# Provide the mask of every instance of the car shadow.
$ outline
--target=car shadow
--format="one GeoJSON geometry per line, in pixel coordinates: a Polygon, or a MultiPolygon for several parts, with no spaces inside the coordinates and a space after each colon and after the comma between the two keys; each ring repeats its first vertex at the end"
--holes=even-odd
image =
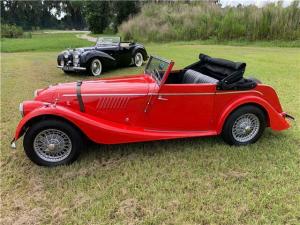
{"type": "Polygon", "coordinates": [[[91,161],[95,160],[100,163],[104,166],[113,162],[120,162],[127,159],[140,158],[144,158],[165,154],[178,152],[182,153],[190,151],[195,148],[200,151],[206,148],[214,149],[215,146],[221,146],[226,145],[223,140],[219,137],[202,137],[200,138],[188,138],[182,139],[164,140],[144,142],[134,143],[119,144],[109,145],[105,145],[97,144],[92,142],[88,142],[85,149],[81,154],[78,160],[80,162],[87,161],[91,161]]]}

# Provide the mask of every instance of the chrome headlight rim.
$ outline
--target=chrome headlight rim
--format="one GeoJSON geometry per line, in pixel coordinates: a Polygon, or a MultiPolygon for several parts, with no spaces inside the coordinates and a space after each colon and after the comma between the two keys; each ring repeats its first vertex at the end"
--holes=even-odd
{"type": "Polygon", "coordinates": [[[80,52],[76,50],[76,51],[73,52],[74,58],[79,58],[80,52]]]}
{"type": "Polygon", "coordinates": [[[24,117],[24,106],[23,102],[19,104],[19,111],[22,117],[24,117]]]}
{"type": "Polygon", "coordinates": [[[63,52],[64,58],[68,58],[69,56],[69,52],[67,51],[65,51],[63,52]]]}

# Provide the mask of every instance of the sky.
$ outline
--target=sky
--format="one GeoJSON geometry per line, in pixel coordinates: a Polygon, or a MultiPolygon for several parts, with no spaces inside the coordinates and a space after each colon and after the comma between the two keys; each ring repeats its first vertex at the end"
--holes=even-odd
{"type": "MultiPolygon", "coordinates": [[[[220,0],[220,4],[221,3],[223,7],[228,6],[237,6],[238,4],[247,5],[251,5],[249,4],[255,5],[259,7],[261,7],[268,3],[272,3],[280,1],[278,0],[220,0]]],[[[280,0],[284,3],[283,4],[284,7],[290,5],[293,0],[280,0]]]]}

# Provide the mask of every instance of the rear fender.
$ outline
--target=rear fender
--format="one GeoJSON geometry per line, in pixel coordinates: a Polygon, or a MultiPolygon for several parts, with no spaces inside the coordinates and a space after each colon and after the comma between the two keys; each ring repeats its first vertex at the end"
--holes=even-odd
{"type": "Polygon", "coordinates": [[[244,105],[250,105],[248,104],[257,105],[263,109],[266,113],[267,119],[269,123],[270,128],[271,128],[278,131],[287,129],[291,126],[289,124],[285,119],[285,113],[276,111],[274,107],[267,102],[267,101],[260,97],[254,96],[246,96],[244,97],[234,101],[228,105],[219,118],[216,126],[217,128],[217,132],[219,135],[222,131],[223,126],[226,120],[231,113],[238,108],[244,105]]]}
{"type": "Polygon", "coordinates": [[[144,62],[145,61],[148,59],[148,55],[146,51],[143,47],[143,46],[138,45],[136,46],[135,46],[132,52],[132,56],[134,56],[138,51],[142,53],[143,57],[144,62]]]}

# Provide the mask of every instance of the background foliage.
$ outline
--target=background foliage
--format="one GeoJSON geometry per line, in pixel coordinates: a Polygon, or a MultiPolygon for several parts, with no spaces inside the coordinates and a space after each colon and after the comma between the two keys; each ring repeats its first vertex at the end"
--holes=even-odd
{"type": "Polygon", "coordinates": [[[200,40],[212,39],[223,40],[231,40],[236,39],[251,40],[295,40],[300,39],[300,9],[299,1],[294,1],[290,6],[285,8],[280,3],[276,4],[269,4],[262,8],[253,6],[241,7],[243,6],[222,8],[216,4],[203,4],[198,2],[186,4],[187,3],[159,4],[148,4],[144,6],[139,14],[121,25],[119,29],[120,33],[127,39],[131,39],[149,41],[200,40]]]}
{"type": "MultiPolygon", "coordinates": [[[[44,1],[40,0],[34,1],[27,1],[7,0],[1,2],[1,16],[2,24],[16,25],[20,27],[24,30],[49,29],[88,29],[95,33],[114,33],[118,32],[127,39],[132,39],[144,41],[168,41],[203,40],[214,39],[219,41],[230,40],[245,40],[249,41],[260,40],[300,40],[300,5],[298,0],[294,1],[289,7],[283,7],[281,2],[274,4],[269,4],[261,8],[254,6],[246,6],[228,7],[222,8],[218,1],[207,2],[199,1],[183,1],[185,2],[161,1],[157,0],[148,2],[132,1],[44,1]]],[[[20,35],[12,35],[13,38],[20,35]]]]}
{"type": "Polygon", "coordinates": [[[8,38],[15,38],[22,37],[23,33],[23,29],[20,27],[14,26],[16,25],[1,24],[1,37],[8,38]]]}
{"type": "Polygon", "coordinates": [[[1,1],[1,18],[2,24],[7,24],[16,25],[25,30],[49,29],[89,29],[95,33],[102,33],[106,30],[112,32],[116,32],[118,27],[123,21],[128,19],[129,16],[139,12],[140,8],[140,2],[136,1],[44,1],[40,0],[32,1],[27,1],[8,0],[4,1],[1,1]]]}

